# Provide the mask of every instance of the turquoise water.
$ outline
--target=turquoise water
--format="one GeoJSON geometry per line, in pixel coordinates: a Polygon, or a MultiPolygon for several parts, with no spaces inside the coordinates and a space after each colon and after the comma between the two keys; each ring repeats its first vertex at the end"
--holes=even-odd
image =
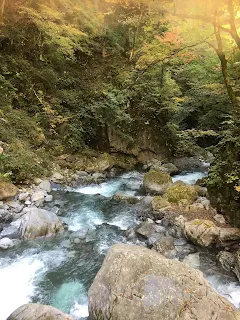
{"type": "MultiPolygon", "coordinates": [[[[9,314],[21,305],[28,302],[37,302],[52,305],[73,316],[77,319],[87,319],[88,314],[87,305],[87,292],[93,280],[101,265],[108,248],[115,243],[127,243],[125,236],[125,230],[137,223],[137,218],[132,206],[116,202],[111,199],[112,195],[119,190],[131,195],[139,195],[143,177],[142,173],[132,172],[123,175],[118,178],[110,180],[100,185],[94,185],[82,188],[70,189],[66,191],[57,190],[53,192],[54,200],[60,207],[61,218],[68,224],[70,230],[61,235],[46,239],[40,239],[33,241],[23,242],[17,247],[4,252],[0,252],[0,281],[1,285],[0,296],[0,320],[5,320],[9,314]]],[[[225,295],[238,306],[240,299],[240,288],[238,283],[232,278],[227,275],[223,275],[216,266],[213,258],[203,264],[203,268],[212,284],[221,294],[225,295]]],[[[186,173],[174,178],[178,180],[183,178],[185,182],[193,183],[202,176],[202,173],[186,173]]]]}

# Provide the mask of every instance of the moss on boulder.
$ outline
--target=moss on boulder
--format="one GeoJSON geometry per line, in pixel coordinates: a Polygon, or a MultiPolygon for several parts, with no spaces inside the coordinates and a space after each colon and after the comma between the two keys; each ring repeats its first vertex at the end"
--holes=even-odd
{"type": "Polygon", "coordinates": [[[163,197],[159,196],[155,196],[153,199],[152,204],[152,208],[154,211],[158,211],[165,208],[170,207],[171,205],[167,199],[163,197]]]}
{"type": "Polygon", "coordinates": [[[181,183],[180,181],[175,183],[167,189],[165,194],[164,196],[170,203],[179,204],[183,201],[186,202],[191,203],[195,201],[197,197],[197,192],[194,186],[190,186],[186,185],[182,182],[181,183]]]}
{"type": "Polygon", "coordinates": [[[148,192],[158,194],[163,194],[164,190],[171,184],[172,184],[172,180],[171,176],[167,173],[158,171],[154,171],[152,170],[145,174],[143,184],[144,189],[148,192]]]}

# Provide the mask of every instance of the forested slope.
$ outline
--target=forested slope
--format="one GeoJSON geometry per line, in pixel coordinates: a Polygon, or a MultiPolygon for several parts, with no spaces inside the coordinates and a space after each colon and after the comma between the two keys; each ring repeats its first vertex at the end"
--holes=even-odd
{"type": "MultiPolygon", "coordinates": [[[[143,1],[87,0],[83,1],[71,0],[45,0],[33,1],[24,0],[14,1],[2,1],[0,48],[0,141],[4,152],[1,156],[0,168],[2,177],[9,177],[16,182],[23,182],[41,174],[46,174],[55,158],[63,154],[79,154],[88,149],[126,153],[138,157],[141,152],[147,152],[161,157],[201,154],[199,147],[207,148],[217,144],[225,134],[226,121],[231,121],[232,102],[227,91],[218,56],[212,46],[215,42],[213,29],[209,22],[189,18],[180,6],[174,9],[172,1],[143,1]],[[184,17],[174,14],[179,11],[184,17]]],[[[188,14],[195,10],[189,1],[188,14]]],[[[230,77],[236,78],[233,66],[230,77]]]]}

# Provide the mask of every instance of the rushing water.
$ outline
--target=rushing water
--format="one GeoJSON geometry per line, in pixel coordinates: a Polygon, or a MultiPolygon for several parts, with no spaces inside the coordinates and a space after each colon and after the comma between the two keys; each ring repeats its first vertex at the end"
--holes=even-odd
{"type": "MultiPolygon", "coordinates": [[[[118,203],[110,198],[118,191],[124,192],[129,195],[139,196],[143,177],[143,173],[131,172],[101,184],[73,189],[68,191],[55,190],[53,193],[55,206],[59,206],[62,219],[68,224],[70,230],[63,235],[58,235],[51,238],[22,242],[16,247],[0,254],[0,320],[5,320],[9,314],[22,304],[30,302],[37,302],[52,305],[72,315],[77,319],[87,319],[88,315],[87,302],[87,291],[101,265],[107,250],[112,244],[121,242],[126,243],[125,230],[137,222],[131,206],[123,203],[118,203]]],[[[230,300],[238,307],[240,303],[240,287],[234,278],[224,273],[217,267],[214,256],[209,252],[200,252],[200,268],[213,286],[230,300]]],[[[197,179],[202,178],[205,173],[186,173],[174,177],[174,181],[181,180],[190,184],[195,183],[197,179]]]]}

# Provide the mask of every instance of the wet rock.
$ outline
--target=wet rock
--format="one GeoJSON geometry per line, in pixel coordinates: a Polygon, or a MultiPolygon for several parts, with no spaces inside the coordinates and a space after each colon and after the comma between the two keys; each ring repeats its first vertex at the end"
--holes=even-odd
{"type": "Polygon", "coordinates": [[[115,245],[109,251],[100,270],[94,280],[88,294],[89,300],[89,319],[94,320],[107,320],[111,319],[126,320],[177,320],[189,320],[193,319],[198,320],[227,320],[240,319],[240,312],[224,298],[219,295],[215,291],[204,278],[201,272],[190,268],[185,264],[178,261],[167,259],[153,250],[150,250],[139,246],[127,245],[115,245]]]}
{"type": "Polygon", "coordinates": [[[193,253],[195,254],[191,254],[184,258],[183,262],[190,266],[190,267],[195,269],[199,269],[200,265],[200,254],[198,253],[193,253]]]}
{"type": "Polygon", "coordinates": [[[201,160],[197,158],[193,157],[182,157],[180,158],[176,158],[172,159],[173,164],[182,171],[193,171],[198,170],[201,168],[203,168],[203,164],[201,160]]]}
{"type": "Polygon", "coordinates": [[[136,233],[141,236],[142,236],[147,239],[151,237],[155,233],[162,232],[163,228],[162,226],[157,225],[153,222],[150,222],[146,221],[142,223],[136,228],[136,233]]]}
{"type": "Polygon", "coordinates": [[[60,207],[54,206],[51,208],[50,207],[50,211],[57,215],[62,215],[60,214],[59,213],[60,209],[58,208],[60,207]]]}
{"type": "Polygon", "coordinates": [[[150,171],[144,175],[143,187],[145,190],[145,191],[153,194],[157,194],[162,195],[168,186],[172,184],[172,179],[168,173],[161,172],[157,171],[150,171]]]}
{"type": "Polygon", "coordinates": [[[26,200],[29,196],[29,192],[23,192],[18,195],[18,200],[22,202],[25,201],[26,201],[26,200]]]}
{"type": "Polygon", "coordinates": [[[137,198],[138,197],[130,196],[122,192],[118,192],[113,196],[113,200],[118,201],[124,202],[130,204],[135,204],[139,202],[141,200],[137,198]]]}
{"type": "Polygon", "coordinates": [[[51,236],[59,232],[63,232],[64,228],[63,224],[57,216],[53,212],[44,210],[42,209],[35,208],[31,208],[31,210],[22,218],[22,222],[20,228],[20,230],[22,238],[27,239],[33,239],[39,237],[51,236]]]}
{"type": "Polygon", "coordinates": [[[226,222],[226,221],[223,215],[219,214],[217,214],[213,217],[214,219],[214,220],[220,224],[225,224],[226,222]]]}
{"type": "Polygon", "coordinates": [[[224,270],[228,272],[233,272],[235,265],[235,255],[232,253],[225,251],[221,251],[217,256],[217,260],[218,260],[220,264],[223,269],[224,270]]]}
{"type": "Polygon", "coordinates": [[[158,241],[154,244],[153,249],[154,250],[163,255],[166,257],[169,252],[170,251],[175,249],[174,244],[174,238],[170,236],[165,236],[167,237],[163,237],[158,241]]]}
{"type": "Polygon", "coordinates": [[[10,315],[7,319],[8,320],[72,320],[72,318],[68,315],[53,307],[45,305],[36,304],[30,303],[31,304],[27,304],[20,307],[10,315]]]}
{"type": "Polygon", "coordinates": [[[1,249],[5,250],[14,246],[14,243],[11,239],[7,238],[2,238],[0,241],[0,249],[1,249]]]}
{"type": "Polygon", "coordinates": [[[10,201],[7,203],[11,211],[13,211],[15,213],[19,213],[23,210],[24,206],[25,205],[23,205],[17,201],[10,201]]]}
{"type": "Polygon", "coordinates": [[[51,185],[49,181],[47,180],[42,181],[39,185],[38,188],[48,193],[52,192],[51,191],[51,185]]]}
{"type": "Polygon", "coordinates": [[[131,240],[135,238],[136,236],[136,234],[134,228],[128,228],[130,229],[126,230],[126,238],[129,240],[131,240]]]}
{"type": "Polygon", "coordinates": [[[164,230],[160,233],[155,233],[151,236],[148,238],[147,243],[148,247],[152,248],[155,244],[159,242],[164,236],[165,238],[165,228],[162,229],[164,230]]]}
{"type": "Polygon", "coordinates": [[[48,202],[52,202],[53,200],[53,196],[52,195],[49,195],[45,196],[45,201],[48,202]]]}
{"type": "Polygon", "coordinates": [[[31,200],[37,207],[43,204],[44,202],[46,193],[45,192],[41,190],[38,190],[34,192],[31,197],[31,200]]]}
{"type": "Polygon", "coordinates": [[[13,219],[13,214],[9,211],[4,209],[0,209],[0,222],[4,223],[8,223],[12,221],[13,219]]]}
{"type": "Polygon", "coordinates": [[[0,234],[0,238],[7,237],[13,239],[18,238],[20,236],[19,227],[14,225],[10,225],[6,227],[5,227],[0,234]]]}
{"type": "Polygon", "coordinates": [[[4,181],[0,181],[0,200],[6,200],[10,198],[12,198],[16,196],[18,192],[18,188],[16,186],[9,182],[4,181]]]}

